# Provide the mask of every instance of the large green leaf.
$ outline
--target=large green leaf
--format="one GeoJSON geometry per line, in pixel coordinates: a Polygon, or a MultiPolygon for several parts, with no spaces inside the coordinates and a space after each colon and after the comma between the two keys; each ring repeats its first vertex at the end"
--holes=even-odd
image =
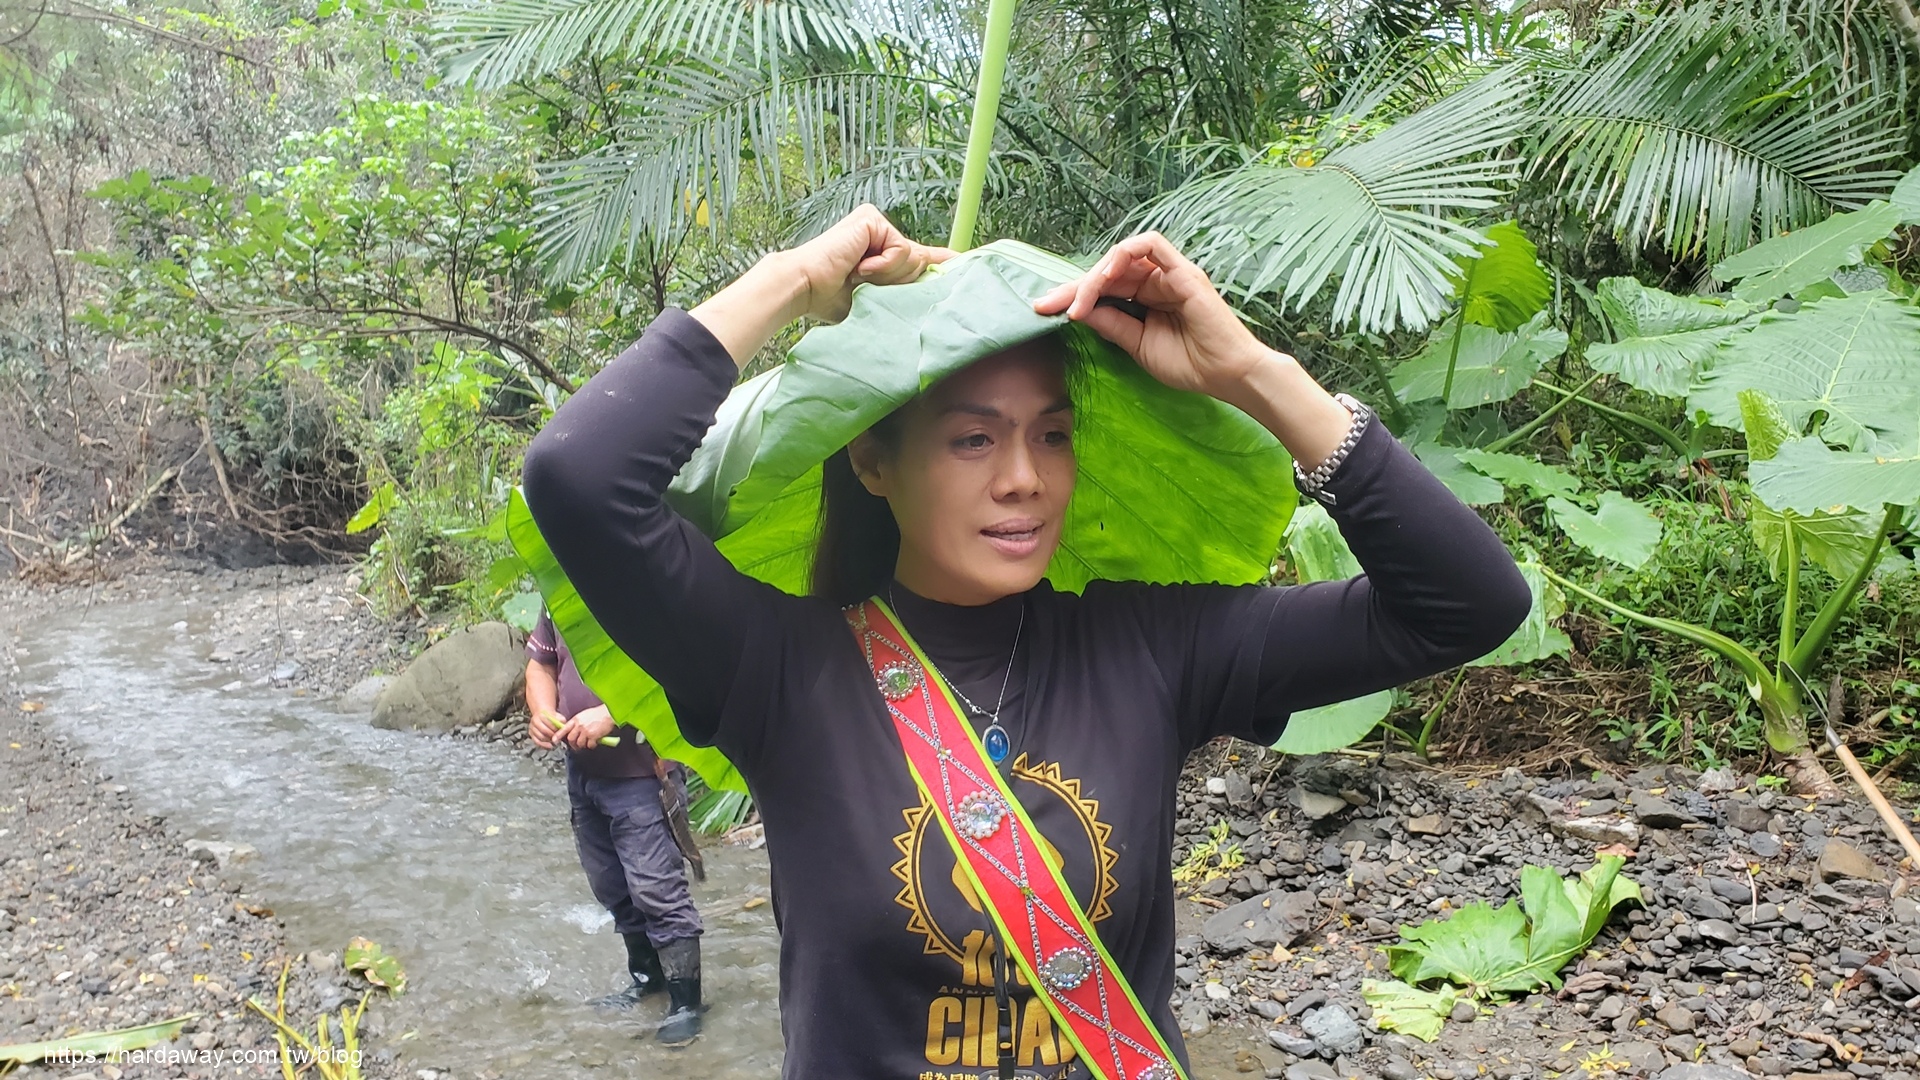
{"type": "Polygon", "coordinates": [[[1474,449],[1460,451],[1457,456],[1461,462],[1507,485],[1527,488],[1542,497],[1570,497],[1578,493],[1582,486],[1577,478],[1561,469],[1522,455],[1474,449]]]}
{"type": "Polygon", "coordinates": [[[1298,506],[1288,523],[1285,536],[1288,553],[1293,563],[1297,580],[1303,583],[1347,579],[1363,573],[1360,565],[1330,515],[1317,503],[1307,502],[1298,506]]]}
{"type": "Polygon", "coordinates": [[[1498,480],[1466,466],[1459,457],[1460,450],[1435,443],[1426,443],[1414,448],[1419,459],[1454,496],[1471,507],[1500,503],[1504,497],[1504,488],[1498,480]]]}
{"type": "Polygon", "coordinates": [[[1638,885],[1618,873],[1625,860],[1609,854],[1575,879],[1563,879],[1551,868],[1529,864],[1521,870],[1521,898],[1495,909],[1484,902],[1468,905],[1444,921],[1436,920],[1401,929],[1402,942],[1386,947],[1390,971],[1410,985],[1441,979],[1478,997],[1496,997],[1561,986],[1558,971],[1587,948],[1618,904],[1642,899],[1638,885]]]}
{"type": "Polygon", "coordinates": [[[1329,752],[1351,746],[1369,734],[1391,711],[1395,692],[1387,690],[1328,705],[1299,711],[1292,714],[1280,739],[1273,744],[1273,749],[1289,754],[1306,755],[1329,752]]]}
{"type": "Polygon", "coordinates": [[[1643,505],[1617,492],[1608,491],[1598,495],[1598,511],[1591,512],[1563,498],[1548,498],[1546,505],[1555,522],[1573,542],[1593,553],[1631,569],[1638,569],[1652,557],[1661,537],[1661,521],[1643,505]]]}
{"type": "Polygon", "coordinates": [[[1435,991],[1420,990],[1397,980],[1381,980],[1365,979],[1362,984],[1362,999],[1372,1010],[1374,1025],[1381,1031],[1396,1031],[1431,1042],[1437,1038],[1459,998],[1458,992],[1450,986],[1443,986],[1435,991]]]}
{"type": "Polygon", "coordinates": [[[1594,343],[1587,348],[1586,359],[1595,370],[1613,374],[1638,389],[1670,398],[1684,398],[1698,375],[1722,343],[1741,331],[1754,314],[1745,303],[1676,295],[1644,285],[1629,276],[1603,279],[1595,295],[1617,339],[1612,343],[1594,343]]]}
{"type": "Polygon", "coordinates": [[[187,1014],[144,1025],[106,1031],[84,1032],[41,1042],[0,1045],[0,1064],[31,1064],[49,1058],[75,1059],[90,1056],[105,1058],[141,1049],[176,1038],[186,1022],[195,1018],[199,1014],[187,1014]]]}
{"type": "MultiPolygon", "coordinates": [[[[1786,572],[1789,553],[1816,563],[1838,579],[1846,579],[1873,550],[1879,518],[1860,511],[1798,513],[1792,510],[1777,510],[1756,497],[1749,499],[1749,526],[1756,543],[1767,557],[1771,572],[1777,580],[1786,572]],[[1791,550],[1787,541],[1791,531],[1793,542],[1791,550]]],[[[1781,446],[1796,438],[1779,407],[1764,395],[1750,389],[1739,394],[1750,462],[1756,464],[1774,459],[1781,446]]]]}
{"type": "MultiPolygon", "coordinates": [[[[942,378],[993,352],[1064,329],[1078,360],[1072,367],[1078,481],[1048,578],[1055,587],[1072,592],[1094,579],[1245,584],[1265,579],[1297,499],[1288,456],[1271,434],[1246,415],[1205,396],[1171,390],[1146,375],[1129,357],[1061,319],[1034,314],[1032,299],[1083,272],[1075,264],[1023,244],[1003,240],[967,253],[910,285],[858,288],[848,320],[809,332],[779,369],[735,387],[700,446],[669,488],[669,502],[744,572],[794,594],[805,593],[819,515],[819,463],[870,425],[942,378]]],[[[509,534],[534,576],[585,680],[621,722],[636,725],[665,756],[687,762],[715,789],[743,789],[743,781],[717,752],[692,747],[679,735],[660,688],[611,643],[569,586],[522,503],[510,507],[509,534]]]]}
{"type": "Polygon", "coordinates": [[[1569,341],[1565,332],[1548,325],[1543,312],[1511,334],[1450,318],[1437,330],[1419,354],[1393,369],[1389,381],[1402,399],[1410,401],[1441,397],[1451,361],[1454,371],[1452,388],[1446,403],[1451,410],[1508,400],[1526,386],[1543,364],[1564,352],[1569,341]],[[1456,361],[1453,344],[1457,334],[1461,336],[1456,361]]]}
{"type": "Polygon", "coordinates": [[[1750,472],[1755,496],[1768,505],[1801,514],[1836,513],[1849,509],[1874,512],[1888,505],[1912,506],[1920,502],[1920,449],[1913,446],[1882,452],[1835,451],[1818,439],[1796,439],[1784,445],[1772,459],[1752,464],[1750,472]]]}
{"type": "Polygon", "coordinates": [[[1471,662],[1468,666],[1515,666],[1571,652],[1571,639],[1554,624],[1565,612],[1565,599],[1559,588],[1547,579],[1537,558],[1529,554],[1518,561],[1518,567],[1530,590],[1531,604],[1527,616],[1506,642],[1487,655],[1471,662]]]}
{"type": "Polygon", "coordinates": [[[1886,292],[1871,292],[1808,303],[1792,314],[1775,311],[1764,314],[1753,330],[1728,341],[1689,399],[1689,410],[1703,411],[1719,426],[1738,429],[1743,423],[1739,400],[1741,390],[1757,390],[1777,403],[1794,432],[1803,433],[1816,412],[1826,415],[1819,433],[1826,441],[1869,452],[1887,438],[1897,451],[1913,441],[1914,358],[1920,357],[1920,309],[1886,292]]]}
{"type": "Polygon", "coordinates": [[[1902,213],[1903,221],[1909,224],[1920,223],[1920,166],[1908,172],[1896,185],[1888,200],[1902,213]]]}
{"type": "Polygon", "coordinates": [[[1748,304],[1763,305],[1788,294],[1794,294],[1831,276],[1836,270],[1861,263],[1865,250],[1886,237],[1903,221],[1903,211],[1883,201],[1875,201],[1864,209],[1836,214],[1824,221],[1772,238],[1715,265],[1713,275],[1721,281],[1738,281],[1732,290],[1736,298],[1748,304]]]}
{"type": "Polygon", "coordinates": [[[1456,296],[1461,304],[1461,321],[1508,333],[1519,330],[1544,309],[1552,297],[1552,280],[1538,261],[1536,247],[1514,221],[1506,221],[1484,230],[1490,244],[1474,257],[1457,259],[1461,269],[1456,284],[1456,296]]]}

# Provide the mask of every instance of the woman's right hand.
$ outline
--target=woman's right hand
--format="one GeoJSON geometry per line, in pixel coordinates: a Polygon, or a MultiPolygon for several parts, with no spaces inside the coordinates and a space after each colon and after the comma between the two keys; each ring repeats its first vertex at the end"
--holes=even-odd
{"type": "Polygon", "coordinates": [[[689,312],[726,348],[737,364],[744,366],[782,327],[804,316],[831,323],[847,316],[854,288],[861,284],[897,284],[914,280],[929,266],[953,256],[949,249],[916,243],[905,236],[875,207],[865,204],[816,237],[799,246],[768,256],[731,284],[689,312]]]}
{"type": "Polygon", "coordinates": [[[792,271],[801,275],[806,285],[796,300],[792,318],[807,317],[826,322],[838,322],[849,313],[853,288],[860,284],[890,285],[915,281],[929,266],[954,256],[950,249],[917,243],[904,235],[874,205],[862,205],[820,235],[783,253],[792,271]]]}

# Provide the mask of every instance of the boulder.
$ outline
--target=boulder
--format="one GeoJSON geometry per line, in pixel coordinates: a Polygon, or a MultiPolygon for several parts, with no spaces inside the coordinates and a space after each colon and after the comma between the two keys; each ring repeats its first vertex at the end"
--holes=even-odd
{"type": "Polygon", "coordinates": [[[1219,952],[1238,952],[1253,948],[1291,947],[1310,931],[1318,904],[1310,892],[1275,890],[1239,903],[1210,917],[1202,927],[1201,933],[1208,945],[1219,952]]]}
{"type": "Polygon", "coordinates": [[[383,729],[446,732],[459,727],[489,722],[503,714],[523,684],[526,662],[521,638],[507,623],[486,622],[457,631],[428,649],[378,694],[373,707],[372,725],[383,729]]]}
{"type": "Polygon", "coordinates": [[[395,680],[394,676],[376,675],[360,680],[341,694],[336,703],[338,710],[343,713],[364,715],[372,712],[380,696],[395,680]]]}

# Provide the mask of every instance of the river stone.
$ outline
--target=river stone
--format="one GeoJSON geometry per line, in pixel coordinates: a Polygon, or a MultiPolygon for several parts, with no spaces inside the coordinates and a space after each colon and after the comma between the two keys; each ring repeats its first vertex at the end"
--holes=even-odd
{"type": "Polygon", "coordinates": [[[1694,816],[1668,800],[1646,792],[1636,791],[1630,794],[1628,801],[1638,822],[1650,828],[1663,829],[1673,829],[1697,820],[1694,816]]]}
{"type": "Polygon", "coordinates": [[[1276,945],[1290,949],[1310,930],[1317,905],[1314,895],[1308,892],[1275,890],[1247,900],[1221,911],[1209,918],[1202,927],[1201,934],[1209,946],[1219,952],[1236,952],[1254,948],[1269,949],[1276,945]]]}
{"type": "Polygon", "coordinates": [[[1412,818],[1407,821],[1407,830],[1410,834],[1437,836],[1444,835],[1450,830],[1450,820],[1442,814],[1435,813],[1412,818]]]}
{"type": "Polygon", "coordinates": [[[256,849],[249,845],[207,840],[187,840],[183,846],[183,853],[199,862],[213,864],[223,871],[232,862],[257,854],[256,849]]]}
{"type": "Polygon", "coordinates": [[[1229,769],[1222,778],[1224,782],[1224,793],[1230,806],[1243,810],[1251,807],[1255,797],[1255,792],[1245,775],[1238,770],[1229,769]]]}
{"type": "Polygon", "coordinates": [[[1268,1042],[1275,1048],[1299,1058],[1311,1058],[1317,1051],[1317,1046],[1311,1038],[1286,1029],[1274,1029],[1267,1033],[1268,1042]]]}
{"type": "Polygon", "coordinates": [[[374,706],[372,724],[376,728],[446,732],[459,727],[489,722],[504,712],[523,682],[526,661],[518,634],[504,622],[493,621],[458,630],[427,650],[379,694],[374,706]]]}
{"type": "Polygon", "coordinates": [[[337,701],[336,708],[343,713],[367,715],[371,713],[379,696],[394,680],[394,676],[376,675],[360,680],[342,694],[337,701]]]}
{"type": "Polygon", "coordinates": [[[1187,1003],[1181,1010],[1179,1020],[1182,1032],[1189,1036],[1204,1036],[1212,1031],[1211,1019],[1205,1001],[1194,1000],[1187,1003]]]}
{"type": "Polygon", "coordinates": [[[1303,815],[1312,820],[1320,820],[1349,809],[1349,804],[1343,798],[1310,790],[1303,787],[1295,787],[1292,796],[1293,802],[1303,815]]]}
{"type": "Polygon", "coordinates": [[[1724,808],[1727,826],[1749,833],[1769,832],[1770,812],[1755,803],[1744,799],[1734,799],[1727,802],[1724,808]]]}
{"type": "Polygon", "coordinates": [[[1829,840],[1821,854],[1816,865],[1820,880],[1827,881],[1844,878],[1878,882],[1884,879],[1884,873],[1872,860],[1850,845],[1838,840],[1829,840]]]}
{"type": "Polygon", "coordinates": [[[1677,1003],[1670,1003],[1657,1011],[1655,1015],[1656,1019],[1675,1033],[1684,1033],[1694,1031],[1698,1020],[1692,1011],[1677,1003]]]}
{"type": "Polygon", "coordinates": [[[1364,1039],[1362,1030],[1350,1014],[1338,1004],[1331,1004],[1309,1011],[1301,1017],[1300,1023],[1303,1031],[1312,1038],[1325,1056],[1356,1053],[1362,1048],[1364,1039]]]}
{"type": "Polygon", "coordinates": [[[1284,1074],[1285,1080],[1340,1080],[1340,1074],[1325,1063],[1310,1059],[1288,1066],[1284,1074]]]}
{"type": "Polygon", "coordinates": [[[1659,1073],[1654,1080],[1751,1080],[1751,1074],[1743,1069],[1725,1065],[1705,1063],[1685,1063],[1672,1066],[1659,1073]]]}

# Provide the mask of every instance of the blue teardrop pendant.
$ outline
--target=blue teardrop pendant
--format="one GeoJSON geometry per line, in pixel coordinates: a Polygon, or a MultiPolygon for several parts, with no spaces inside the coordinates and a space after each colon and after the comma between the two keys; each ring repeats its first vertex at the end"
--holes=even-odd
{"type": "Polygon", "coordinates": [[[996,723],[989,726],[983,735],[983,745],[990,760],[995,766],[1004,761],[1010,752],[1010,740],[1006,731],[996,723]]]}

